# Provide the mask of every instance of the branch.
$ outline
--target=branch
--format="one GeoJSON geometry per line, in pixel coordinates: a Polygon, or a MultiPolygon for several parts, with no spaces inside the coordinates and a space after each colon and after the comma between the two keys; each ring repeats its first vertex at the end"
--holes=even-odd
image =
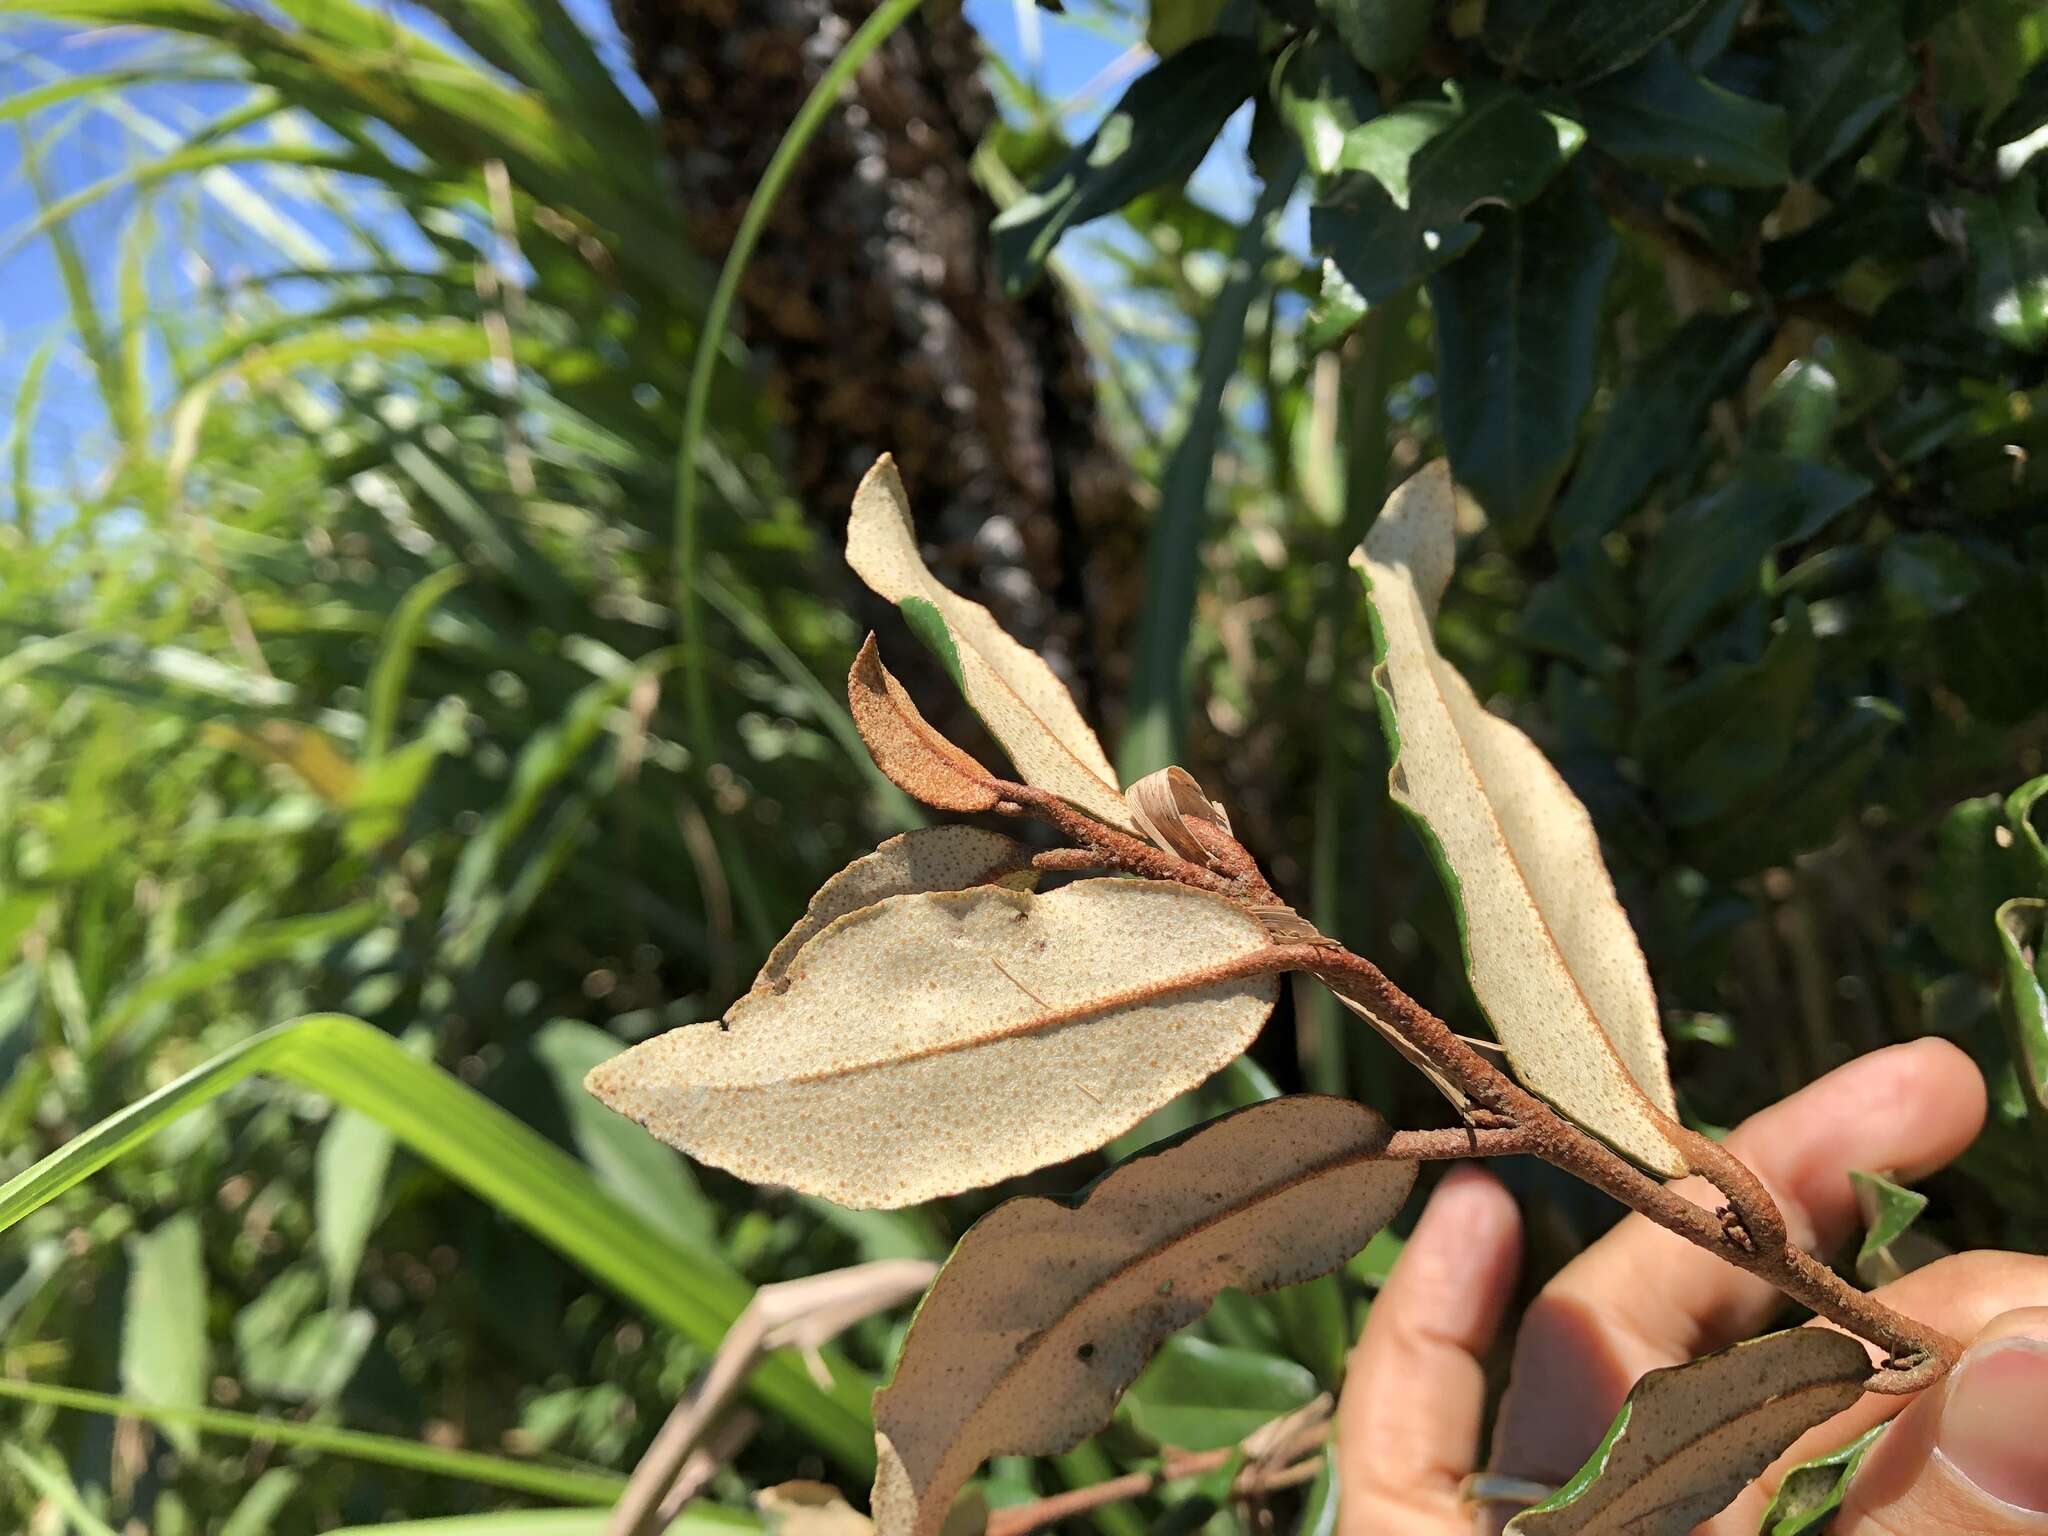
{"type": "Polygon", "coordinates": [[[1306,970],[1386,1024],[1470,1100],[1465,1130],[1396,1133],[1388,1153],[1422,1160],[1518,1153],[1533,1155],[1594,1186],[1653,1222],[1739,1268],[1758,1276],[1819,1315],[1889,1352],[1866,1389],[1883,1395],[1916,1392],[1940,1377],[1958,1359],[1962,1347],[1946,1334],[1904,1316],[1849,1284],[1790,1241],[1782,1213],[1761,1179],[1722,1146],[1674,1122],[1670,1129],[1692,1172],[1708,1180],[1728,1204],[1713,1212],[1646,1174],[1516,1083],[1364,958],[1320,934],[1281,903],[1247,852],[1219,829],[1205,829],[1201,865],[1100,823],[1042,790],[1006,783],[999,786],[1001,813],[1039,815],[1079,843],[1100,866],[1215,891],[1265,915],[1277,939],[1256,968],[1306,970]]]}

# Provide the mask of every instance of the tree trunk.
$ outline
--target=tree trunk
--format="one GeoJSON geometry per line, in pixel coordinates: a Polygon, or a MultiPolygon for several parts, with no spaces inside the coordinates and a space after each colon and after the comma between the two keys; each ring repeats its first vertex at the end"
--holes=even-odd
{"type": "MultiPolygon", "coordinates": [[[[969,160],[996,113],[978,73],[978,39],[953,0],[930,0],[868,61],[787,185],[739,291],[745,335],[781,408],[795,488],[814,517],[837,536],[858,478],[883,450],[895,454],[941,577],[989,604],[1017,637],[1045,651],[1096,708],[1117,688],[1099,658],[1121,656],[1142,566],[1142,531],[1123,466],[1099,433],[1087,360],[1063,301],[1049,282],[1017,301],[1001,294],[986,233],[995,209],[971,176],[969,160]]],[[[665,143],[692,238],[711,261],[722,259],[767,162],[801,101],[873,6],[870,0],[614,0],[614,12],[662,116],[665,143]]]]}

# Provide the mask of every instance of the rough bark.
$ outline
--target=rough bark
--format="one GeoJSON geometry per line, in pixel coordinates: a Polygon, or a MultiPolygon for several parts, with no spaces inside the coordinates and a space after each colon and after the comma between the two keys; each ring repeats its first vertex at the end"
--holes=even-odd
{"type": "MultiPolygon", "coordinates": [[[[1134,604],[1143,538],[1125,474],[1098,433],[1087,361],[1063,302],[1049,283],[1013,302],[998,290],[986,236],[994,210],[968,166],[996,111],[978,72],[978,40],[953,0],[931,0],[862,69],[846,101],[808,150],[778,207],[740,291],[744,330],[785,422],[795,488],[822,526],[838,531],[858,478],[882,450],[895,454],[941,578],[991,605],[1011,632],[1043,650],[1079,683],[1088,704],[1103,705],[1099,657],[1116,656],[1134,604]]],[[[614,0],[614,11],[661,113],[666,147],[692,238],[711,260],[722,259],[775,144],[819,74],[873,7],[872,0],[614,0]]]]}

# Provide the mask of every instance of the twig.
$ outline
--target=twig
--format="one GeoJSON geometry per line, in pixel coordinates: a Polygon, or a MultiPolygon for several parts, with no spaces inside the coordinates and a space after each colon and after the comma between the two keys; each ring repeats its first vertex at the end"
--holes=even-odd
{"type": "Polygon", "coordinates": [[[814,1351],[856,1321],[915,1296],[929,1284],[938,1266],[922,1260],[885,1260],[761,1288],[726,1334],[704,1377],[681,1399],[630,1476],[606,1526],[606,1536],[652,1536],[666,1528],[722,1461],[715,1445],[704,1446],[705,1437],[763,1355],[779,1347],[814,1351]]]}
{"type": "Polygon", "coordinates": [[[1145,1496],[1163,1484],[1215,1472],[1243,1453],[1248,1461],[1231,1484],[1233,1498],[1262,1493],[1297,1485],[1312,1478],[1318,1469],[1321,1448],[1328,1435],[1329,1405],[1326,1398],[1302,1412],[1261,1426],[1238,1445],[1200,1452],[1166,1449],[1156,1470],[1143,1470],[990,1512],[984,1536],[1025,1536],[1064,1520],[1128,1499],[1145,1496]],[[1264,1436],[1275,1439],[1263,1452],[1255,1450],[1264,1436]]]}
{"type": "MultiPolygon", "coordinates": [[[[1673,1121],[1666,1131],[1693,1173],[1708,1180],[1728,1204],[1713,1212],[1654,1179],[1520,1086],[1364,958],[1308,929],[1312,938],[1277,942],[1262,956],[1247,957],[1224,968],[1236,974],[1284,970],[1306,970],[1389,1026],[1470,1099],[1465,1130],[1396,1133],[1387,1155],[1435,1159],[1525,1153],[1559,1167],[1733,1266],[1757,1275],[1818,1314],[1889,1352],[1866,1386],[1872,1393],[1910,1394],[1938,1379],[1961,1353],[1958,1342],[1857,1290],[1791,1242],[1782,1213],[1761,1180],[1723,1146],[1673,1121]]],[[[1246,852],[1218,828],[1203,827],[1207,868],[1095,821],[1044,791],[1005,784],[999,811],[1039,814],[1080,843],[1102,866],[1219,892],[1251,907],[1268,908],[1279,901],[1246,852]]]]}

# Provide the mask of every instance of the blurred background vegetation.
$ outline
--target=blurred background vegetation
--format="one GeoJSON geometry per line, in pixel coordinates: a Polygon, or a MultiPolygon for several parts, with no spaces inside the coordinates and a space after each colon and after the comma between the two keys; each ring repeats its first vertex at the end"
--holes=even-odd
{"type": "MultiPolygon", "coordinates": [[[[926,4],[884,43],[806,152],[747,269],[711,391],[692,549],[672,534],[681,405],[718,263],[795,108],[870,9],[862,0],[389,0],[4,0],[5,432],[0,521],[0,1170],[14,1175],[107,1115],[298,1013],[345,1011],[390,1039],[287,1052],[10,1230],[0,1263],[0,1526],[48,1531],[253,1534],[604,1500],[755,1285],[879,1256],[941,1255],[992,1194],[888,1216],[852,1214],[692,1168],[580,1095],[581,1073],[621,1043],[719,1013],[824,877],[917,814],[869,769],[840,702],[845,665],[871,625],[937,720],[975,730],[836,554],[851,484],[881,450],[902,463],[936,567],[1064,669],[1132,776],[1170,760],[1194,770],[1292,901],[1462,1026],[1479,1032],[1436,876],[1388,805],[1349,548],[1395,478],[1447,451],[1471,500],[1442,643],[1495,706],[1528,727],[1592,808],[1665,1004],[1683,1110],[1716,1129],[1864,1049],[1934,1032],[1970,1048],[1995,1089],[1986,1137],[1929,1187],[1928,1245],[2047,1247],[2048,1014],[2036,970],[2048,874],[2035,808],[2048,740],[2048,240],[2036,154],[2048,141],[2048,18],[2022,0],[1184,0],[926,4]],[[175,1411],[209,1407],[408,1441],[411,1467],[195,1429],[175,1411]],[[705,718],[689,713],[676,594],[701,614],[705,718]],[[455,1451],[563,1476],[496,1487],[455,1451]],[[120,1394],[114,1414],[59,1406],[57,1386],[120,1394]]],[[[1216,1443],[1331,1384],[1390,1243],[1336,1278],[1217,1310],[1080,1453],[994,1469],[996,1504],[1216,1443]]],[[[812,1376],[788,1358],[755,1381],[759,1423],[712,1491],[725,1505],[792,1475],[865,1486],[864,1395],[896,1335],[877,1319],[812,1376]]],[[[1442,1119],[1433,1092],[1305,986],[1239,1065],[1118,1147],[1278,1086],[1353,1093],[1414,1126],[1442,1119]]],[[[1520,1167],[1542,1277],[1614,1215],[1596,1196],[1520,1167]]],[[[1186,1488],[1097,1517],[1108,1536],[1212,1512],[1186,1488]]],[[[1320,1525],[1318,1494],[1273,1512],[1320,1525]]]]}

